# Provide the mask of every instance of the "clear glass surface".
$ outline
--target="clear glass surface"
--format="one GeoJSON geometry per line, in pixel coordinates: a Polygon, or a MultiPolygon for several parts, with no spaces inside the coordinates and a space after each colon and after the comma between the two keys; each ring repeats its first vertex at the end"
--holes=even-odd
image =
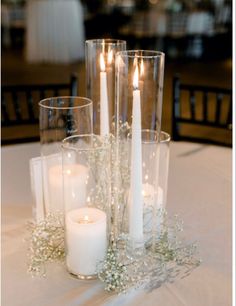
{"type": "Polygon", "coordinates": [[[118,230],[118,235],[126,234],[132,249],[134,249],[133,254],[137,254],[137,248],[141,253],[143,247],[157,229],[156,223],[158,209],[163,201],[163,193],[161,188],[158,184],[159,172],[160,142],[159,144],[161,127],[163,82],[164,76],[164,54],[156,51],[140,50],[118,52],[116,56],[116,123],[117,149],[116,153],[117,161],[117,177],[116,182],[118,195],[115,199],[115,220],[118,230]]]}
{"type": "Polygon", "coordinates": [[[39,104],[40,110],[40,118],[39,116],[41,150],[42,170],[44,209],[45,215],[50,212],[63,212],[63,196],[62,165],[61,142],[66,137],[77,134],[83,134],[92,133],[93,129],[92,122],[92,102],[90,99],[82,97],[57,97],[55,98],[50,98],[42,100],[39,104]]]}
{"type": "Polygon", "coordinates": [[[87,40],[85,45],[86,55],[86,95],[94,102],[93,117],[94,133],[104,136],[114,132],[115,96],[115,56],[118,51],[126,50],[126,42],[122,40],[112,39],[94,39],[92,40],[87,40]]]}
{"type": "Polygon", "coordinates": [[[111,199],[110,160],[110,146],[103,143],[100,136],[91,135],[82,135],[72,136],[63,140],[62,149],[63,147],[63,187],[65,214],[66,262],[68,271],[77,277],[83,279],[90,279],[95,277],[99,270],[99,265],[105,259],[110,232],[110,203],[111,199]]]}

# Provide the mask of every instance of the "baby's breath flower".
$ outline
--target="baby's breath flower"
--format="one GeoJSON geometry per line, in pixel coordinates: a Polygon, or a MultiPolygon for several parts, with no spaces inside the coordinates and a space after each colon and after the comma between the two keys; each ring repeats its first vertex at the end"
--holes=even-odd
{"type": "Polygon", "coordinates": [[[29,261],[28,270],[33,276],[38,275],[45,276],[46,271],[45,264],[49,262],[61,260],[65,257],[64,238],[64,228],[62,220],[62,214],[56,213],[55,214],[49,213],[45,219],[36,224],[34,223],[29,223],[28,227],[30,232],[29,247],[29,261]]]}
{"type": "Polygon", "coordinates": [[[106,291],[114,291],[119,293],[123,293],[132,288],[137,288],[143,286],[151,290],[151,289],[159,287],[166,282],[172,282],[178,277],[182,277],[186,276],[201,263],[201,260],[195,257],[197,250],[196,243],[187,244],[179,238],[179,233],[183,231],[183,222],[178,220],[178,216],[175,216],[173,220],[167,220],[167,215],[166,211],[162,211],[165,216],[165,221],[162,225],[162,229],[160,234],[156,240],[155,247],[150,247],[146,249],[141,256],[131,258],[129,252],[129,239],[123,234],[118,238],[124,242],[124,248],[113,247],[118,244],[114,242],[108,250],[106,259],[103,263],[101,272],[99,273],[99,277],[102,282],[104,282],[106,291]]]}

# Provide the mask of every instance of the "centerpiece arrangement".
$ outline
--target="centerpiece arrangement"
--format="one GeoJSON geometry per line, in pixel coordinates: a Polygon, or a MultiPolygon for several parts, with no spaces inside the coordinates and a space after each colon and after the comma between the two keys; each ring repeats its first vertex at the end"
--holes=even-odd
{"type": "Polygon", "coordinates": [[[133,287],[146,286],[151,289],[167,281],[173,281],[178,275],[182,276],[200,263],[199,259],[195,257],[196,245],[191,243],[185,243],[181,236],[182,224],[178,218],[169,219],[165,208],[168,182],[169,143],[170,136],[161,130],[162,100],[164,72],[164,54],[156,51],[140,50],[126,51],[126,42],[118,40],[100,39],[86,41],[87,98],[77,97],[62,97],[47,99],[40,102],[41,166],[43,200],[37,210],[42,213],[35,224],[31,224],[30,251],[31,260],[28,270],[34,274],[45,274],[45,265],[48,261],[65,259],[68,272],[80,279],[90,279],[98,277],[104,283],[106,291],[124,292],[133,287]]]}

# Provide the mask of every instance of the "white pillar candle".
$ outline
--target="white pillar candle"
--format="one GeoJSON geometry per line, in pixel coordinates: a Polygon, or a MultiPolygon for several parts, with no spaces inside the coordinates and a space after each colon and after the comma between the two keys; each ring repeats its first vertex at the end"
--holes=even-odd
{"type": "Polygon", "coordinates": [[[48,186],[50,206],[51,211],[63,210],[63,199],[66,209],[72,209],[84,206],[86,202],[86,185],[88,172],[88,168],[82,165],[78,164],[69,164],[64,167],[64,179],[62,173],[62,165],[57,165],[53,166],[48,169],[48,186]],[[63,196],[63,191],[64,193],[64,199],[63,196]]]}
{"type": "Polygon", "coordinates": [[[42,177],[43,179],[42,172],[42,161],[41,157],[38,157],[30,159],[30,171],[31,185],[31,189],[34,200],[33,212],[33,216],[36,222],[38,222],[44,219],[45,215],[44,203],[43,190],[43,184],[42,177]]]}
{"type": "Polygon", "coordinates": [[[108,100],[107,81],[107,74],[105,70],[105,63],[103,54],[101,52],[100,57],[100,65],[101,69],[100,76],[100,134],[101,136],[105,136],[109,134],[109,117],[108,100]]]}
{"type": "MultiPolygon", "coordinates": [[[[61,187],[60,190],[57,190],[56,199],[54,199],[54,196],[51,196],[51,188],[49,182],[49,169],[52,167],[60,165],[62,169],[62,154],[60,153],[54,153],[56,154],[51,154],[47,156],[43,156],[42,159],[42,170],[43,176],[42,174],[43,182],[43,197],[45,209],[45,213],[59,211],[63,211],[63,191],[61,187]]],[[[62,174],[61,176],[61,181],[62,179],[62,174]]]]}
{"type": "Polygon", "coordinates": [[[135,242],[141,243],[143,240],[143,209],[142,186],[142,156],[141,133],[141,115],[140,94],[140,90],[138,90],[138,66],[136,66],[133,83],[134,88],[133,93],[132,121],[132,136],[131,159],[130,197],[129,210],[129,230],[130,238],[135,242]]]}
{"type": "Polygon", "coordinates": [[[74,274],[79,276],[92,276],[98,273],[98,265],[105,259],[107,248],[106,214],[102,211],[98,209],[87,207],[69,211],[66,215],[66,245],[67,249],[66,262],[69,271],[74,274]]]}

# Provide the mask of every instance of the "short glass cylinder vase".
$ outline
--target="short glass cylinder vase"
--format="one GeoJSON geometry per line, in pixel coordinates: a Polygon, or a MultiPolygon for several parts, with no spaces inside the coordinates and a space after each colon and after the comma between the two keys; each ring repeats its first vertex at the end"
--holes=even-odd
{"type": "Polygon", "coordinates": [[[159,193],[158,195],[159,157],[159,145],[161,126],[163,83],[164,73],[164,54],[160,52],[140,50],[134,51],[125,51],[117,53],[116,58],[116,78],[117,82],[116,101],[116,109],[117,167],[117,179],[114,181],[116,186],[115,191],[119,194],[114,197],[115,215],[114,220],[117,230],[116,237],[125,236],[127,237],[132,254],[142,253],[148,240],[153,237],[156,227],[154,222],[157,218],[158,203],[159,193]],[[146,235],[145,220],[144,214],[146,206],[150,206],[151,202],[153,207],[151,218],[151,231],[152,235],[146,235]]]}
{"type": "Polygon", "coordinates": [[[94,133],[103,136],[109,135],[110,133],[114,133],[115,93],[115,56],[118,51],[126,50],[126,42],[122,40],[112,39],[95,39],[93,40],[87,40],[85,44],[86,62],[86,94],[93,102],[93,119],[94,133]]]}
{"type": "Polygon", "coordinates": [[[93,129],[92,122],[92,101],[89,99],[81,97],[56,97],[42,100],[39,104],[40,108],[40,114],[39,118],[40,132],[41,156],[43,190],[43,203],[45,216],[49,213],[63,212],[64,208],[63,203],[63,188],[62,165],[61,143],[64,138],[77,134],[85,134],[92,133],[93,129]]]}
{"type": "Polygon", "coordinates": [[[170,150],[170,142],[171,138],[169,134],[163,131],[161,131],[160,136],[160,147],[159,168],[159,172],[158,185],[161,189],[162,196],[161,207],[159,208],[166,208],[167,201],[168,187],[169,168],[170,150]]]}
{"type": "Polygon", "coordinates": [[[83,279],[92,279],[96,277],[103,260],[105,259],[109,240],[110,226],[110,200],[111,196],[110,189],[110,146],[101,141],[101,136],[92,135],[80,135],[74,136],[64,139],[62,144],[63,158],[63,173],[65,224],[66,262],[67,268],[69,272],[78,278],[83,279]]]}
{"type": "Polygon", "coordinates": [[[167,198],[168,184],[169,160],[169,153],[170,135],[162,130],[158,138],[157,132],[150,130],[142,130],[142,177],[143,215],[143,228],[144,240],[146,247],[150,246],[154,243],[158,242],[165,219],[165,211],[167,198]]]}

